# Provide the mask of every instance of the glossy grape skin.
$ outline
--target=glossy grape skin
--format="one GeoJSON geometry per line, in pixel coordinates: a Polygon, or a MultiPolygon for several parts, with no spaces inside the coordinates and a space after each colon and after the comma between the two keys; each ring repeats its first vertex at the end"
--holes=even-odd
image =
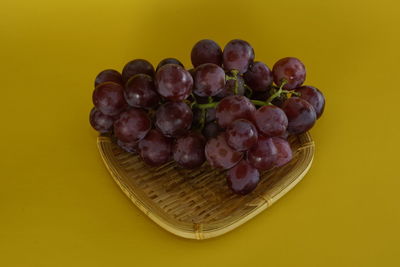
{"type": "Polygon", "coordinates": [[[302,85],[305,80],[306,76],[306,70],[304,65],[299,59],[292,57],[287,57],[281,59],[274,64],[272,71],[273,78],[274,82],[277,86],[281,85],[282,80],[286,80],[288,83],[284,85],[283,89],[291,90],[296,88],[302,85]]]}
{"type": "Polygon", "coordinates": [[[166,58],[162,60],[161,60],[157,66],[156,71],[158,71],[158,69],[167,64],[174,64],[179,65],[184,68],[184,66],[178,59],[174,58],[166,58]]]}
{"type": "Polygon", "coordinates": [[[318,119],[323,113],[325,105],[325,98],[321,91],[314,87],[310,86],[303,86],[294,90],[302,95],[298,96],[310,103],[313,107],[316,113],[318,119]]]}
{"type": "Polygon", "coordinates": [[[167,102],[158,108],[156,114],[156,118],[155,125],[165,136],[170,137],[178,137],[186,134],[188,131],[192,123],[193,115],[191,108],[187,104],[183,102],[167,102]]]}
{"type": "Polygon", "coordinates": [[[251,65],[248,70],[244,75],[244,79],[247,85],[254,91],[267,91],[272,84],[273,80],[272,73],[268,67],[262,62],[253,62],[255,63],[251,65]]]}
{"type": "MultiPolygon", "coordinates": [[[[225,97],[234,95],[234,90],[236,81],[235,80],[227,79],[224,88],[215,96],[219,99],[221,99],[225,97]]],[[[238,84],[237,95],[244,95],[245,93],[245,83],[243,78],[239,75],[237,78],[238,84]]]]}
{"type": "Polygon", "coordinates": [[[102,71],[96,76],[95,81],[95,87],[100,84],[106,82],[114,82],[123,85],[122,78],[121,74],[117,71],[113,69],[107,69],[102,71]]]}
{"type": "Polygon", "coordinates": [[[256,110],[255,106],[251,102],[248,98],[243,96],[235,95],[233,96],[229,96],[222,99],[217,106],[216,111],[216,115],[217,121],[220,127],[224,128],[228,127],[230,123],[237,119],[242,119],[240,118],[246,119],[253,122],[253,114],[256,110]]]}
{"type": "Polygon", "coordinates": [[[254,114],[254,121],[259,131],[263,134],[270,137],[275,136],[279,136],[283,134],[286,130],[288,125],[288,119],[284,111],[278,107],[273,105],[265,106],[258,109],[254,114]]]}
{"type": "Polygon", "coordinates": [[[172,153],[172,140],[166,137],[160,132],[156,129],[152,129],[138,144],[139,149],[139,153],[143,161],[147,164],[154,167],[160,166],[170,161],[172,153]]]}
{"type": "Polygon", "coordinates": [[[216,122],[211,122],[207,124],[206,124],[203,129],[202,132],[206,139],[208,140],[217,136],[221,131],[221,129],[216,122]]]}
{"type": "Polygon", "coordinates": [[[120,141],[122,140],[117,140],[117,144],[120,148],[129,153],[134,154],[138,154],[139,150],[138,146],[138,142],[128,143],[120,141]]]}
{"type": "Polygon", "coordinates": [[[205,39],[196,43],[192,49],[191,54],[191,61],[193,65],[195,68],[200,65],[207,63],[212,63],[217,65],[220,66],[222,65],[222,51],[219,45],[215,42],[211,40],[205,39]]]}
{"type": "Polygon", "coordinates": [[[253,63],[254,57],[255,57],[254,50],[251,45],[247,42],[243,40],[235,39],[228,42],[223,51],[223,64],[225,69],[229,71],[238,70],[240,74],[245,73],[248,69],[249,65],[253,63]]]}
{"type": "Polygon", "coordinates": [[[151,127],[151,122],[149,117],[147,113],[141,109],[131,108],[120,115],[119,119],[115,121],[114,126],[114,132],[116,137],[123,142],[130,143],[137,142],[146,136],[146,134],[150,131],[151,127]]]}
{"type": "Polygon", "coordinates": [[[233,192],[237,194],[244,195],[248,194],[254,190],[257,186],[260,180],[260,175],[259,171],[250,164],[243,158],[236,166],[227,171],[227,182],[228,186],[233,192]]]}
{"type": "Polygon", "coordinates": [[[204,97],[212,96],[216,95],[224,89],[225,85],[225,73],[223,69],[217,65],[211,63],[207,63],[199,66],[195,69],[194,82],[194,88],[193,90],[196,95],[204,97]]]}
{"type": "Polygon", "coordinates": [[[171,101],[181,101],[187,98],[191,93],[193,85],[193,79],[189,72],[180,66],[175,64],[166,64],[159,69],[156,74],[155,79],[158,93],[165,98],[171,101]]]}
{"type": "Polygon", "coordinates": [[[232,122],[226,130],[225,135],[227,143],[230,147],[237,151],[244,151],[249,149],[256,144],[258,139],[258,135],[256,127],[249,121],[244,119],[239,119],[232,122]]]}
{"type": "Polygon", "coordinates": [[[272,138],[260,135],[259,134],[257,144],[250,149],[247,153],[247,158],[250,164],[259,170],[262,171],[268,170],[274,167],[278,152],[272,138]]]}
{"type": "Polygon", "coordinates": [[[177,164],[184,168],[193,169],[199,167],[204,163],[205,159],[204,149],[205,147],[205,138],[200,134],[195,132],[191,132],[183,137],[178,138],[175,142],[173,146],[173,157],[177,164]]]}
{"type": "Polygon", "coordinates": [[[123,111],[126,106],[126,102],[124,98],[123,87],[119,84],[112,82],[105,82],[98,85],[95,89],[92,96],[93,102],[97,110],[106,115],[113,116],[118,115],[122,111],[123,111]]]}
{"type": "Polygon", "coordinates": [[[122,71],[122,79],[125,84],[131,77],[132,77],[137,74],[146,74],[152,77],[153,77],[155,72],[152,64],[146,60],[142,59],[136,59],[127,63],[124,67],[122,71]]]}
{"type": "Polygon", "coordinates": [[[220,132],[217,137],[208,140],[205,147],[205,152],[206,158],[209,164],[214,168],[229,169],[236,165],[243,157],[243,153],[234,150],[226,143],[225,134],[226,133],[220,132]]]}
{"type": "Polygon", "coordinates": [[[277,150],[277,156],[275,160],[275,166],[278,167],[282,166],[289,162],[292,158],[293,157],[292,150],[288,141],[284,139],[277,137],[273,137],[272,140],[277,150]]]}
{"type": "Polygon", "coordinates": [[[89,120],[92,127],[97,131],[101,133],[108,133],[112,132],[112,131],[114,120],[112,116],[105,115],[99,111],[95,108],[92,108],[91,112],[90,113],[89,120]]]}
{"type": "Polygon", "coordinates": [[[143,74],[137,74],[128,80],[125,86],[124,95],[127,102],[130,106],[140,108],[151,108],[157,106],[160,100],[160,98],[156,91],[156,89],[153,80],[149,75],[143,74]]]}
{"type": "Polygon", "coordinates": [[[317,118],[316,113],[312,105],[305,100],[301,98],[297,97],[291,97],[285,101],[282,107],[288,119],[288,126],[287,131],[291,134],[297,135],[305,132],[312,128],[317,118]]]}

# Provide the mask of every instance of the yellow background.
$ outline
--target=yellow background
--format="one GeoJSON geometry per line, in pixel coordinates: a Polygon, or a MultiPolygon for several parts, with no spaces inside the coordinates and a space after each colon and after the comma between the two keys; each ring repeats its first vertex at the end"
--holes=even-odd
{"type": "Polygon", "coordinates": [[[397,0],[328,0],[281,1],[203,0],[192,1],[160,0],[24,1],[2,0],[0,4],[0,139],[0,266],[306,266],[400,266],[400,229],[399,119],[400,5],[397,0]],[[238,229],[221,237],[199,242],[175,237],[152,222],[127,199],[113,181],[102,163],[96,147],[96,132],[90,128],[88,121],[94,77],[101,70],[107,68],[121,69],[126,62],[135,58],[145,58],[155,64],[164,57],[176,57],[189,67],[191,46],[201,38],[212,38],[222,46],[232,38],[241,38],[249,41],[256,50],[256,58],[272,66],[277,59],[287,56],[300,57],[308,69],[307,83],[320,87],[327,99],[326,112],[311,132],[316,143],[315,161],[305,179],[275,205],[238,229]]]}

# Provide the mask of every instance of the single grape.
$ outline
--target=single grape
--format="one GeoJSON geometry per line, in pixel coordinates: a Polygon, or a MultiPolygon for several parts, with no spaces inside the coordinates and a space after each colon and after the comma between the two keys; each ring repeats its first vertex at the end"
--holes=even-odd
{"type": "Polygon", "coordinates": [[[299,59],[292,57],[288,57],[278,60],[273,67],[272,73],[274,81],[276,85],[280,86],[283,80],[287,81],[283,88],[289,90],[294,89],[302,85],[305,80],[306,76],[306,70],[304,65],[299,59]]]}
{"type": "Polygon", "coordinates": [[[117,144],[120,148],[129,153],[134,154],[138,154],[139,150],[138,146],[138,142],[134,142],[130,143],[122,142],[121,140],[117,140],[117,144]]]}
{"type": "Polygon", "coordinates": [[[298,97],[291,97],[285,101],[282,107],[288,119],[288,126],[287,131],[291,134],[297,135],[305,132],[312,128],[315,123],[317,117],[315,111],[313,107],[310,103],[303,99],[298,97]]]}
{"type": "Polygon", "coordinates": [[[244,119],[239,119],[232,122],[226,130],[225,134],[227,142],[229,146],[237,151],[244,151],[249,149],[256,144],[258,139],[258,135],[256,127],[249,121],[244,119]]]}
{"type": "Polygon", "coordinates": [[[152,129],[138,144],[139,148],[140,155],[143,161],[147,164],[154,167],[160,166],[166,163],[171,160],[172,148],[172,140],[164,136],[162,133],[155,129],[152,129]]]}
{"type": "Polygon", "coordinates": [[[124,92],[125,98],[128,104],[133,107],[142,108],[150,108],[155,107],[159,103],[160,99],[155,89],[155,86],[153,80],[149,75],[143,74],[137,74],[129,79],[126,84],[124,92]]]}
{"type": "Polygon", "coordinates": [[[265,136],[259,135],[257,144],[250,149],[247,153],[247,158],[250,164],[256,168],[261,171],[268,170],[274,167],[278,152],[276,147],[273,141],[273,139],[265,136]]]}
{"type": "Polygon", "coordinates": [[[314,87],[310,86],[303,86],[294,90],[302,95],[298,96],[310,103],[313,107],[316,113],[317,117],[317,119],[321,116],[324,110],[325,104],[325,98],[321,91],[314,87]]]}
{"type": "Polygon", "coordinates": [[[200,133],[191,132],[183,137],[178,138],[175,143],[173,147],[173,158],[180,166],[184,168],[191,169],[199,167],[204,163],[205,159],[204,149],[205,147],[205,139],[200,133]]]}
{"type": "Polygon", "coordinates": [[[206,109],[206,117],[205,122],[208,123],[216,120],[216,109],[214,108],[210,108],[206,109]]]}
{"type": "Polygon", "coordinates": [[[212,63],[217,65],[220,66],[222,65],[222,51],[219,45],[215,42],[211,40],[205,39],[196,43],[192,49],[191,54],[191,61],[193,65],[195,68],[200,65],[207,63],[212,63]]]}
{"type": "Polygon", "coordinates": [[[165,136],[170,137],[178,137],[183,135],[187,133],[192,123],[193,115],[192,111],[186,103],[182,102],[167,102],[158,108],[156,114],[156,118],[155,125],[165,136]]]}
{"type": "Polygon", "coordinates": [[[119,118],[114,124],[114,132],[116,137],[123,142],[129,143],[136,142],[144,138],[151,128],[151,121],[146,112],[140,109],[132,108],[122,113],[119,118]]]}
{"type": "MultiPolygon", "coordinates": [[[[215,96],[219,99],[221,99],[228,96],[234,95],[235,85],[236,87],[236,81],[231,79],[227,79],[224,88],[215,96]]],[[[241,75],[237,76],[237,80],[238,86],[237,91],[237,95],[244,95],[245,93],[245,85],[244,80],[241,75]]],[[[230,77],[232,77],[233,76],[226,74],[230,77]]]]}
{"type": "Polygon", "coordinates": [[[278,167],[282,166],[289,162],[292,158],[293,157],[292,152],[292,150],[288,141],[284,139],[277,137],[273,137],[272,140],[274,144],[277,149],[277,156],[275,160],[275,166],[278,167]]]}
{"type": "Polygon", "coordinates": [[[207,124],[204,127],[202,132],[203,134],[206,138],[208,140],[217,136],[221,131],[221,130],[217,123],[215,122],[211,122],[207,124]]]}
{"type": "Polygon", "coordinates": [[[226,142],[225,133],[222,132],[216,137],[208,140],[205,147],[205,152],[206,158],[208,162],[212,167],[216,168],[225,169],[229,169],[236,165],[243,157],[243,153],[238,151],[233,150],[226,142]]]}
{"type": "Polygon", "coordinates": [[[174,58],[166,58],[162,60],[161,60],[157,66],[156,71],[158,71],[158,69],[167,64],[174,64],[179,65],[184,68],[184,66],[178,59],[174,58]]]}
{"type": "Polygon", "coordinates": [[[142,59],[136,59],[127,63],[124,67],[122,73],[122,79],[125,84],[129,79],[130,78],[137,74],[146,74],[152,77],[153,77],[155,72],[153,67],[151,63],[146,60],[142,59]]]}
{"type": "Polygon", "coordinates": [[[288,119],[284,111],[278,107],[273,105],[265,106],[258,109],[254,114],[254,121],[259,131],[263,134],[270,137],[275,136],[279,136],[283,134],[286,130],[288,125],[288,119]]]}
{"type": "Polygon", "coordinates": [[[103,114],[95,108],[92,108],[92,109],[90,113],[89,120],[92,127],[97,131],[101,133],[108,133],[112,131],[112,129],[114,121],[112,116],[105,115],[103,114]]]}
{"type": "Polygon", "coordinates": [[[94,105],[100,112],[106,115],[113,116],[118,114],[126,107],[126,103],[123,92],[123,87],[119,84],[112,82],[105,82],[98,85],[95,89],[92,97],[94,105]]]}
{"type": "Polygon", "coordinates": [[[243,158],[236,166],[227,171],[227,182],[229,187],[233,192],[237,194],[244,195],[248,194],[254,190],[258,184],[260,180],[260,175],[258,170],[251,165],[243,158]]]}
{"type": "Polygon", "coordinates": [[[253,62],[255,63],[251,65],[248,70],[244,75],[244,79],[247,85],[254,91],[267,91],[272,84],[273,80],[272,73],[268,67],[262,62],[253,62]]]}
{"type": "Polygon", "coordinates": [[[225,86],[225,73],[223,69],[217,65],[211,63],[207,63],[199,66],[195,69],[194,82],[194,88],[193,90],[196,95],[204,97],[214,96],[223,90],[225,86]]]}
{"type": "Polygon", "coordinates": [[[243,40],[235,39],[228,42],[223,51],[223,64],[225,69],[229,71],[236,70],[241,74],[245,73],[247,71],[250,64],[253,63],[254,57],[255,57],[254,50],[251,45],[247,42],[243,40]]]}
{"type": "Polygon", "coordinates": [[[192,90],[193,82],[192,75],[191,77],[190,73],[180,66],[175,64],[168,64],[163,66],[158,70],[156,74],[156,78],[157,90],[160,95],[171,101],[181,101],[187,98],[190,94],[192,90]]]}
{"type": "Polygon", "coordinates": [[[95,87],[100,84],[104,82],[114,82],[122,85],[123,84],[121,75],[118,71],[111,69],[107,69],[102,71],[96,76],[95,81],[95,87]]]}
{"type": "Polygon", "coordinates": [[[229,96],[222,99],[217,106],[216,111],[216,115],[217,121],[220,127],[224,128],[228,127],[230,123],[237,119],[242,119],[240,118],[246,119],[253,122],[253,114],[256,110],[255,106],[251,102],[248,98],[243,96],[235,95],[233,96],[229,96]]]}

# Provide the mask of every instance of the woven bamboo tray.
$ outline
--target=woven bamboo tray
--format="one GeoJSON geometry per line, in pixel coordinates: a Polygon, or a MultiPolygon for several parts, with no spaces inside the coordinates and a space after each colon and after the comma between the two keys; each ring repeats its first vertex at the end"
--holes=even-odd
{"type": "Polygon", "coordinates": [[[199,169],[191,170],[182,169],[172,162],[157,168],[152,168],[145,165],[138,157],[125,152],[116,145],[108,136],[98,136],[98,147],[102,158],[113,178],[127,196],[132,200],[135,205],[159,225],[171,233],[185,238],[198,239],[205,239],[218,236],[234,229],[257,215],[275,202],[297,184],[307,172],[311,165],[315,151],[314,143],[308,132],[299,136],[289,138],[294,153],[292,161],[282,167],[262,173],[260,182],[255,191],[245,196],[234,195],[227,186],[224,172],[215,170],[205,165],[199,169]]]}

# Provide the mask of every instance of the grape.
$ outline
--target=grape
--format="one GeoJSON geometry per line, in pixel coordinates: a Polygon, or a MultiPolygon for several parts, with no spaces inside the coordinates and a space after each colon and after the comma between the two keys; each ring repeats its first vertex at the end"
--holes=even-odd
{"type": "Polygon", "coordinates": [[[275,137],[273,137],[272,140],[274,144],[277,149],[277,156],[275,160],[275,166],[278,167],[282,166],[289,162],[292,158],[292,152],[289,142],[281,138],[275,137]]]}
{"type": "Polygon", "coordinates": [[[273,67],[272,73],[274,81],[276,85],[281,86],[282,80],[286,80],[288,83],[282,88],[289,90],[294,89],[302,85],[305,80],[306,76],[306,70],[304,65],[299,59],[292,57],[288,57],[278,60],[273,67]]]}
{"type": "Polygon", "coordinates": [[[215,122],[211,122],[207,124],[206,124],[202,132],[204,136],[205,136],[207,140],[215,137],[219,134],[221,130],[217,123],[215,122]]]}
{"type": "MultiPolygon", "coordinates": [[[[234,90],[236,85],[236,81],[231,79],[227,79],[229,80],[226,80],[225,87],[215,96],[220,99],[221,99],[228,96],[234,95],[234,90]]],[[[238,87],[237,90],[237,95],[244,95],[245,93],[245,87],[244,78],[243,80],[242,76],[237,76],[238,87]]]]}
{"type": "Polygon", "coordinates": [[[206,63],[199,66],[195,69],[194,84],[194,88],[193,90],[196,95],[205,97],[208,96],[214,96],[223,90],[225,85],[225,74],[224,70],[220,67],[214,64],[210,63],[206,63]]]}
{"type": "Polygon", "coordinates": [[[305,132],[312,128],[315,123],[317,117],[314,109],[312,105],[305,100],[301,98],[297,97],[291,97],[285,101],[282,107],[288,119],[288,126],[287,131],[291,134],[297,135],[305,132]]]}
{"type": "Polygon", "coordinates": [[[217,106],[216,111],[216,115],[217,121],[220,127],[224,128],[228,127],[230,123],[237,119],[243,118],[251,121],[253,120],[253,114],[256,109],[249,99],[243,96],[235,95],[233,96],[229,96],[222,99],[217,106]]]}
{"type": "Polygon", "coordinates": [[[165,136],[170,137],[178,137],[186,134],[190,127],[192,123],[193,115],[192,111],[188,105],[183,102],[167,102],[158,108],[156,114],[156,118],[155,125],[165,136]]]}
{"type": "Polygon", "coordinates": [[[118,114],[126,107],[126,103],[123,92],[123,87],[119,84],[112,82],[105,82],[98,85],[95,89],[92,97],[94,105],[100,112],[106,115],[113,116],[118,114]]]}
{"type": "Polygon", "coordinates": [[[126,84],[124,94],[126,100],[130,106],[140,108],[148,108],[155,107],[159,103],[160,99],[158,95],[155,90],[155,86],[153,80],[149,75],[143,74],[137,74],[129,79],[126,84]]]}
{"type": "Polygon", "coordinates": [[[196,67],[202,64],[208,63],[212,63],[217,65],[220,66],[222,65],[222,51],[219,45],[215,42],[211,40],[205,39],[206,40],[201,40],[194,45],[191,52],[191,61],[194,67],[196,67]]]}
{"type": "Polygon", "coordinates": [[[183,137],[177,139],[173,147],[173,155],[174,159],[181,167],[191,169],[199,167],[204,163],[205,159],[204,149],[205,147],[205,138],[200,134],[192,132],[187,135],[183,137]]]}
{"type": "Polygon", "coordinates": [[[144,138],[151,128],[151,122],[146,112],[140,109],[132,108],[122,113],[119,118],[114,124],[114,131],[117,138],[123,142],[131,143],[136,142],[144,138]]]}
{"type": "Polygon", "coordinates": [[[144,162],[149,165],[155,167],[160,166],[166,163],[171,160],[172,146],[172,142],[170,138],[165,137],[162,133],[155,129],[152,129],[138,144],[139,148],[140,155],[144,162]]]}
{"type": "Polygon", "coordinates": [[[257,143],[258,135],[256,127],[249,121],[244,119],[239,119],[232,122],[225,132],[226,140],[229,146],[237,151],[244,151],[249,149],[257,143]]]}
{"type": "Polygon", "coordinates": [[[157,66],[156,71],[163,66],[167,64],[174,64],[179,65],[184,68],[184,66],[178,59],[172,58],[166,58],[162,60],[161,60],[157,66]]]}
{"type": "Polygon", "coordinates": [[[286,130],[288,125],[288,119],[284,111],[276,106],[270,105],[268,106],[264,106],[258,109],[254,114],[254,121],[259,131],[263,134],[270,137],[275,136],[279,136],[283,134],[286,130]]]}
{"type": "Polygon", "coordinates": [[[185,99],[190,95],[192,89],[193,83],[192,75],[179,65],[173,64],[168,64],[163,66],[158,70],[156,74],[156,78],[157,90],[160,95],[171,101],[181,101],[185,99]]]}
{"type": "Polygon", "coordinates": [[[250,67],[248,71],[244,74],[244,79],[247,85],[254,91],[267,91],[272,84],[273,80],[271,71],[270,70],[264,63],[260,62],[254,62],[250,67]]]}
{"type": "Polygon", "coordinates": [[[249,164],[246,160],[242,159],[236,166],[227,171],[227,182],[230,189],[236,194],[245,195],[251,192],[255,189],[258,184],[260,180],[260,175],[258,170],[249,164]]]}
{"type": "Polygon", "coordinates": [[[295,89],[295,90],[301,94],[300,97],[310,103],[313,107],[316,113],[317,117],[317,119],[321,116],[324,110],[325,104],[325,100],[324,96],[321,91],[314,87],[310,86],[302,86],[302,87],[295,89]]]}
{"type": "Polygon", "coordinates": [[[278,151],[274,144],[273,139],[265,136],[259,135],[257,144],[250,149],[247,153],[247,156],[249,163],[259,170],[263,170],[262,171],[271,169],[274,165],[276,160],[278,151]]]}
{"type": "Polygon", "coordinates": [[[112,131],[113,123],[114,121],[112,117],[107,115],[102,114],[102,113],[95,108],[92,108],[91,112],[90,113],[89,120],[92,127],[97,131],[101,133],[108,133],[112,131]]]}
{"type": "Polygon", "coordinates": [[[235,39],[227,43],[224,49],[223,54],[223,64],[225,69],[230,71],[237,70],[241,74],[245,73],[248,69],[249,65],[253,62],[255,56],[254,51],[250,44],[247,41],[235,39]]]}
{"type": "Polygon", "coordinates": [[[218,136],[207,141],[205,148],[205,154],[208,162],[213,168],[229,169],[236,165],[243,157],[243,153],[233,150],[226,142],[225,137],[225,133],[220,133],[218,136]]]}
{"type": "Polygon", "coordinates": [[[111,69],[101,71],[96,77],[95,80],[95,87],[100,84],[104,82],[114,82],[122,85],[123,84],[121,75],[118,71],[111,69]]]}
{"type": "Polygon", "coordinates": [[[136,59],[127,63],[124,67],[122,73],[122,79],[125,84],[129,79],[130,78],[137,74],[146,74],[152,77],[154,76],[154,68],[151,63],[146,60],[142,59],[136,59]]]}
{"type": "Polygon", "coordinates": [[[208,123],[214,121],[216,118],[216,109],[214,108],[208,108],[206,111],[206,117],[205,122],[208,123]]]}
{"type": "Polygon", "coordinates": [[[130,143],[122,142],[121,140],[117,140],[117,144],[120,148],[129,153],[136,154],[138,154],[139,149],[138,146],[138,142],[134,142],[130,143]]]}

